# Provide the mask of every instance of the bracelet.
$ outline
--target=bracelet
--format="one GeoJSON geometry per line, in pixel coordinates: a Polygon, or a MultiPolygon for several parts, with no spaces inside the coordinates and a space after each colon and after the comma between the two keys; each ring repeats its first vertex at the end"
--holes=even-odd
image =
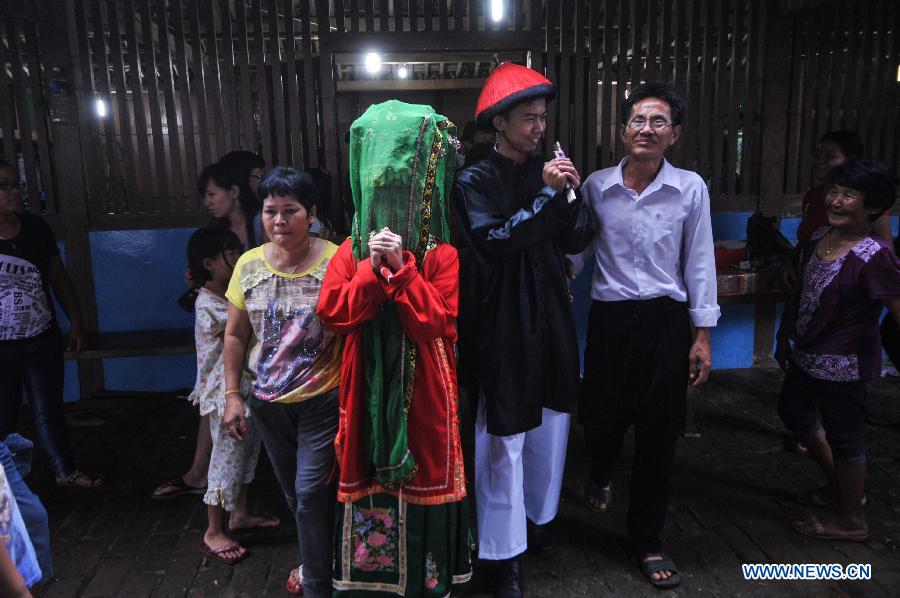
{"type": "Polygon", "coordinates": [[[236,394],[241,395],[241,393],[239,389],[229,389],[225,390],[224,395],[232,394],[236,394]]]}

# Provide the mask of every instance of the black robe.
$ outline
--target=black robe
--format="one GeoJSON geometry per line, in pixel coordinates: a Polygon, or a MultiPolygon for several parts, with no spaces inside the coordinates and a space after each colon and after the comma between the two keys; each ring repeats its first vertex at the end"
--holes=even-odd
{"type": "Polygon", "coordinates": [[[570,205],[563,193],[558,193],[543,183],[542,170],[546,159],[533,155],[521,163],[514,163],[493,150],[490,157],[460,172],[453,190],[453,204],[457,210],[461,233],[471,251],[471,267],[462,273],[466,284],[474,285],[477,305],[464,310],[478,318],[466,326],[467,332],[477,334],[477,359],[467,359],[468,366],[477,366],[476,376],[485,400],[488,433],[503,436],[525,432],[542,424],[542,407],[573,414],[577,403],[579,378],[579,353],[565,267],[565,254],[581,252],[592,239],[590,213],[579,197],[570,205]]]}

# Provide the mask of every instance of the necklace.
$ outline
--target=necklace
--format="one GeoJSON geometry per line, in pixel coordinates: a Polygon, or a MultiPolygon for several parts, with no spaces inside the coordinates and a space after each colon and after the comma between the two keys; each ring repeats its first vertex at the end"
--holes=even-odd
{"type": "Polygon", "coordinates": [[[835,245],[831,246],[829,242],[829,247],[824,249],[824,255],[829,256],[831,252],[832,252],[842,247],[848,243],[848,242],[857,240],[861,237],[852,236],[847,238],[835,245]]]}
{"type": "Polygon", "coordinates": [[[307,246],[303,254],[300,259],[292,268],[288,269],[286,268],[284,263],[282,261],[278,266],[279,271],[283,272],[287,274],[296,274],[300,270],[300,266],[303,265],[309,255],[311,250],[312,238],[309,238],[307,246]]]}

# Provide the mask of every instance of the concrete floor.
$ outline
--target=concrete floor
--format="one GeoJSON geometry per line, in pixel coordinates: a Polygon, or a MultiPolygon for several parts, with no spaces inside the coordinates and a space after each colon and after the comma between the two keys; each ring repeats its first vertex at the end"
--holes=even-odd
{"type": "MultiPolygon", "coordinates": [[[[818,468],[805,457],[785,450],[788,439],[774,411],[782,375],[778,370],[715,371],[708,385],[695,396],[697,435],[681,439],[672,484],[672,496],[664,544],[683,572],[682,586],[667,595],[702,596],[797,596],[897,595],[900,582],[900,428],[870,425],[868,430],[869,472],[867,487],[871,539],[865,543],[820,542],[793,533],[788,522],[808,512],[793,497],[820,482],[818,468]],[[863,563],[872,565],[871,581],[744,581],[741,563],[863,563]]],[[[45,458],[38,451],[29,484],[42,497],[50,513],[56,571],[54,579],[38,590],[39,596],[243,596],[284,595],[283,581],[297,557],[292,530],[241,537],[252,556],[234,568],[210,561],[198,551],[206,521],[201,497],[190,495],[165,502],[149,499],[154,483],[183,473],[191,458],[196,422],[194,412],[184,400],[173,397],[134,398],[125,396],[84,401],[75,406],[106,421],[101,426],[70,428],[80,468],[109,473],[108,486],[97,490],[56,489],[48,472],[45,458]]],[[[526,592],[530,596],[652,596],[658,594],[643,579],[627,549],[624,528],[631,449],[627,446],[615,478],[617,493],[610,512],[601,516],[584,509],[581,494],[587,469],[580,428],[573,426],[559,517],[552,525],[558,553],[548,560],[524,559],[526,592]]],[[[251,498],[256,507],[288,518],[268,462],[262,458],[251,498]]],[[[876,380],[871,386],[874,412],[900,414],[900,379],[876,380]]],[[[491,569],[482,563],[466,596],[490,595],[491,569]]],[[[471,428],[464,428],[465,448],[472,447],[471,428]]],[[[22,430],[28,435],[29,422],[23,417],[22,430]]],[[[74,423],[92,423],[76,416],[74,423]]]]}

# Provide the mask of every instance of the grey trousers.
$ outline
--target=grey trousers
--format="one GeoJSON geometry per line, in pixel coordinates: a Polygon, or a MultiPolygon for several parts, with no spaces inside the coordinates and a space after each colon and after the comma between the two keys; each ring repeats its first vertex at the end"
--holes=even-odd
{"type": "Polygon", "coordinates": [[[303,402],[290,404],[270,403],[251,398],[249,406],[276,475],[296,522],[301,560],[303,564],[304,597],[309,598],[330,597],[332,593],[333,542],[335,526],[334,508],[336,499],[333,475],[335,463],[334,441],[339,421],[338,391],[334,390],[303,402]]]}

